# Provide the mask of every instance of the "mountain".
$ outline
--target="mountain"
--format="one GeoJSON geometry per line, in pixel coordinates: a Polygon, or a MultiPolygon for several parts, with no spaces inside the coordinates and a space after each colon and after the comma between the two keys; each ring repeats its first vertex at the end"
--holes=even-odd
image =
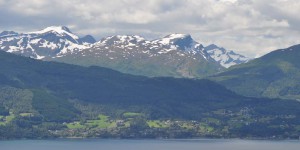
{"type": "Polygon", "coordinates": [[[242,97],[211,81],[207,80],[186,79],[166,78],[168,77],[153,78],[124,74],[110,69],[99,67],[84,67],[54,62],[42,61],[15,55],[4,52],[0,52],[0,74],[1,78],[0,83],[1,87],[12,87],[22,89],[27,89],[33,93],[33,99],[36,93],[44,93],[46,99],[47,95],[53,97],[61,102],[70,103],[65,100],[72,99],[76,99],[85,102],[99,104],[115,105],[125,109],[130,109],[130,106],[139,106],[137,107],[152,106],[147,108],[156,110],[148,110],[150,114],[155,113],[159,113],[161,117],[196,118],[201,117],[194,114],[202,112],[211,107],[214,109],[220,107],[213,103],[221,103],[218,105],[235,105],[243,100],[247,100],[247,98],[242,97]],[[189,108],[196,113],[190,113],[185,107],[189,108]],[[159,110],[163,111],[160,114],[159,110]]]}
{"type": "Polygon", "coordinates": [[[214,82],[207,80],[188,79],[164,77],[154,78],[124,74],[110,69],[98,67],[83,67],[54,62],[47,62],[19,56],[0,51],[0,139],[15,138],[38,138],[61,137],[91,137],[132,138],[141,137],[148,138],[169,137],[178,138],[201,137],[259,137],[298,138],[298,133],[300,110],[300,103],[293,100],[285,100],[261,98],[252,98],[240,96],[220,85],[214,82]]]}
{"type": "Polygon", "coordinates": [[[120,35],[104,38],[98,42],[97,42],[90,48],[79,51],[71,55],[64,57],[57,58],[54,60],[75,64],[87,66],[95,65],[114,69],[122,72],[139,75],[154,76],[162,76],[185,77],[201,77],[213,74],[223,69],[223,67],[210,57],[208,53],[204,51],[203,46],[192,39],[190,35],[182,34],[172,34],[163,38],[151,41],[146,40],[140,36],[134,35],[120,35]]]}
{"type": "Polygon", "coordinates": [[[223,70],[229,66],[245,62],[246,58],[242,56],[213,45],[205,47],[201,44],[192,39],[191,35],[185,34],[171,34],[162,38],[150,41],[143,38],[137,35],[117,35],[104,38],[97,42],[92,36],[88,35],[80,38],[64,26],[51,26],[39,31],[27,33],[17,33],[13,31],[5,31],[0,34],[0,50],[28,57],[50,61],[57,61],[85,66],[99,66],[111,68],[125,73],[129,73],[137,75],[144,75],[152,77],[157,76],[188,77],[188,78],[203,77],[214,74],[223,70]]]}
{"type": "MultiPolygon", "coordinates": [[[[190,108],[189,104],[196,104],[200,106],[206,104],[216,107],[210,104],[216,103],[221,99],[228,99],[228,105],[231,101],[235,101],[241,97],[213,82],[206,80],[202,80],[166,78],[152,78],[123,74],[119,72],[104,68],[98,67],[82,67],[73,65],[69,65],[61,63],[40,61],[3,52],[0,52],[0,59],[1,60],[0,67],[1,67],[0,74],[1,77],[0,84],[3,88],[7,86],[16,88],[25,89],[32,91],[34,99],[34,93],[44,93],[58,98],[68,104],[67,99],[77,99],[81,101],[98,104],[103,104],[116,105],[119,107],[130,108],[130,106],[137,106],[142,107],[148,105],[157,109],[165,109],[161,113],[154,111],[150,113],[158,113],[162,116],[168,116],[172,114],[177,114],[176,117],[185,116],[188,118],[198,117],[193,114],[188,114],[187,111],[183,110],[184,106],[178,109],[179,104],[183,104],[190,108]]],[[[208,107],[201,109],[195,107],[194,111],[202,111],[208,107]]]]}
{"type": "Polygon", "coordinates": [[[15,35],[19,34],[13,31],[4,31],[0,33],[1,38],[3,36],[8,36],[15,35]]]}
{"type": "Polygon", "coordinates": [[[222,65],[223,67],[228,68],[232,66],[248,62],[251,59],[246,57],[242,55],[241,55],[229,50],[227,50],[214,44],[212,44],[205,47],[204,48],[204,49],[210,56],[211,57],[216,61],[222,65]]]}
{"type": "Polygon", "coordinates": [[[98,67],[83,67],[54,62],[48,62],[19,56],[0,51],[0,139],[15,138],[38,138],[61,137],[91,137],[132,138],[140,137],[149,138],[168,137],[179,138],[202,137],[256,137],[299,138],[298,132],[300,111],[300,102],[292,100],[288,100],[243,97],[214,82],[207,80],[188,79],[164,77],[154,78],[124,74],[110,69],[98,67]]]}
{"type": "Polygon", "coordinates": [[[80,38],[76,35],[71,32],[67,27],[63,26],[51,26],[39,31],[27,33],[18,33],[11,31],[5,31],[0,34],[0,49],[7,52],[18,54],[23,56],[30,57],[37,59],[43,59],[55,57],[61,57],[70,54],[74,53],[76,51],[87,48],[93,43],[95,42],[94,38],[90,36],[86,36],[82,38],[80,38]]]}
{"type": "Polygon", "coordinates": [[[292,99],[300,99],[300,83],[299,85],[300,77],[300,45],[295,45],[288,48],[282,49],[277,50],[265,55],[260,58],[255,59],[247,63],[231,67],[226,71],[214,76],[210,79],[217,81],[225,86],[230,89],[236,92],[247,96],[264,97],[276,97],[292,99]]]}

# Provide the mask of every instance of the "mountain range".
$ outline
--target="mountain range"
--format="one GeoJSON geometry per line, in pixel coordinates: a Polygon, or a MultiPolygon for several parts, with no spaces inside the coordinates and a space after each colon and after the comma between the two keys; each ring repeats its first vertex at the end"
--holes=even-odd
{"type": "Polygon", "coordinates": [[[3,31],[0,35],[0,44],[1,50],[8,52],[22,55],[28,57],[39,59],[49,58],[56,57],[60,57],[73,52],[84,49],[89,47],[89,45],[95,42],[94,38],[92,36],[88,35],[82,38],[80,38],[76,35],[71,32],[67,27],[61,26],[51,26],[39,31],[26,33],[17,33],[13,31],[3,31]]]}
{"type": "Polygon", "coordinates": [[[13,53],[32,58],[53,61],[57,61],[85,66],[99,66],[111,68],[123,72],[137,75],[156,76],[188,77],[190,78],[199,77],[203,77],[217,73],[231,66],[247,62],[249,58],[240,55],[213,44],[206,47],[195,41],[189,34],[171,34],[159,39],[149,41],[138,35],[117,35],[104,38],[97,42],[92,36],[88,35],[81,38],[70,31],[67,27],[61,26],[51,26],[39,31],[27,33],[17,33],[13,31],[5,31],[0,34],[0,49],[7,52],[13,53]]]}
{"type": "Polygon", "coordinates": [[[300,105],[299,101],[300,89],[299,83],[300,77],[300,44],[288,48],[276,50],[264,56],[252,60],[213,44],[205,46],[197,42],[188,34],[171,34],[159,39],[150,41],[136,35],[117,35],[104,38],[99,41],[88,35],[81,38],[74,34],[66,27],[49,27],[40,31],[25,33],[18,33],[11,31],[5,31],[0,34],[0,105],[0,139],[17,138],[74,137],[145,137],[150,138],[173,137],[214,137],[299,138],[300,105]],[[196,79],[203,76],[205,79],[196,79]]]}
{"type": "Polygon", "coordinates": [[[121,73],[107,68],[93,66],[86,67],[54,62],[48,62],[20,56],[0,51],[0,139],[15,138],[77,137],[120,137],[125,136],[154,138],[161,137],[173,137],[178,134],[183,138],[204,136],[229,137],[266,137],[298,138],[298,131],[300,108],[300,103],[293,100],[286,100],[262,98],[253,98],[241,96],[212,81],[205,80],[163,77],[152,78],[121,73]],[[119,126],[117,124],[120,120],[126,123],[119,126]]]}
{"type": "Polygon", "coordinates": [[[188,34],[171,34],[159,39],[150,41],[138,35],[116,35],[103,38],[97,42],[92,36],[88,35],[81,38],[70,31],[67,27],[61,26],[52,26],[39,31],[27,33],[17,33],[13,31],[5,31],[0,34],[0,49],[4,51],[28,57],[50,61],[55,61],[84,66],[98,66],[110,68],[125,73],[154,77],[168,76],[173,77],[201,78],[206,77],[223,85],[233,91],[246,96],[257,97],[264,97],[292,99],[300,99],[298,80],[299,76],[298,58],[299,54],[299,46],[297,45],[284,49],[274,51],[260,58],[251,60],[248,58],[213,44],[205,46],[197,42],[188,34]]]}

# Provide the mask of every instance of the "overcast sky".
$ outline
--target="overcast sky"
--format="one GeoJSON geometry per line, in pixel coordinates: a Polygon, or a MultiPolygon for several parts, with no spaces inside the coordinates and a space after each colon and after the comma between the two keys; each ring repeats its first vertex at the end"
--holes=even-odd
{"type": "Polygon", "coordinates": [[[20,32],[26,32],[38,30],[53,25],[64,25],[68,27],[75,33],[80,35],[91,34],[97,39],[110,35],[121,34],[137,34],[143,36],[149,40],[161,37],[171,33],[184,33],[191,34],[195,40],[205,45],[213,43],[218,45],[235,51],[250,57],[257,57],[279,48],[283,48],[300,43],[300,0],[0,0],[0,30],[12,30],[20,32]]]}

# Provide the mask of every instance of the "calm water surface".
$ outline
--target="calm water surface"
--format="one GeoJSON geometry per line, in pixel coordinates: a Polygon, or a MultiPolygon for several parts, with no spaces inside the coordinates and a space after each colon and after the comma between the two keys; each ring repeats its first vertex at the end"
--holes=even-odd
{"type": "Polygon", "coordinates": [[[112,140],[94,139],[68,140],[70,139],[65,140],[59,139],[61,140],[26,140],[4,141],[0,141],[0,150],[300,150],[300,141],[266,141],[244,140],[215,140],[211,139],[191,140],[112,140]]]}

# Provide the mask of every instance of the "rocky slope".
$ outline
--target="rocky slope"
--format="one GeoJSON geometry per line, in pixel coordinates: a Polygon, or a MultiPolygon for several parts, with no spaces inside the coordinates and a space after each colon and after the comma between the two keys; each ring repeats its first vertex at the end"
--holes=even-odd
{"type": "Polygon", "coordinates": [[[244,56],[236,53],[235,52],[230,50],[226,50],[225,48],[219,47],[216,45],[212,44],[208,46],[207,46],[204,48],[207,53],[216,61],[222,65],[223,67],[228,68],[232,66],[245,63],[249,61],[251,59],[249,58],[244,56]]]}

